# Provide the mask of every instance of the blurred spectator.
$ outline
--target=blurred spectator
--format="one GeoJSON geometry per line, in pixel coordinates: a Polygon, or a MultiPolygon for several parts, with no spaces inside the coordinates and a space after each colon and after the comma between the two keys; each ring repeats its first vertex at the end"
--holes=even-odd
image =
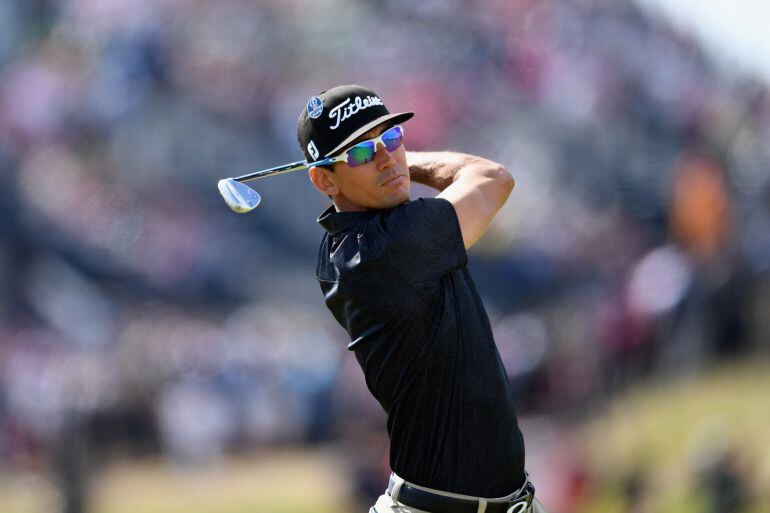
{"type": "Polygon", "coordinates": [[[729,237],[731,224],[729,198],[725,186],[722,169],[715,160],[704,155],[683,155],[675,165],[674,172],[674,186],[671,202],[671,224],[672,234],[678,242],[698,260],[709,261],[724,249],[729,237]]]}

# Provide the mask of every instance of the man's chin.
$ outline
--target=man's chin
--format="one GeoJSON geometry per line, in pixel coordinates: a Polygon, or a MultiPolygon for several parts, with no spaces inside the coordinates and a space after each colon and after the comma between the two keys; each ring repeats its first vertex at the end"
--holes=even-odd
{"type": "Polygon", "coordinates": [[[389,197],[386,202],[387,206],[382,208],[393,208],[397,206],[402,204],[410,199],[410,192],[408,187],[404,190],[396,192],[389,197]]]}

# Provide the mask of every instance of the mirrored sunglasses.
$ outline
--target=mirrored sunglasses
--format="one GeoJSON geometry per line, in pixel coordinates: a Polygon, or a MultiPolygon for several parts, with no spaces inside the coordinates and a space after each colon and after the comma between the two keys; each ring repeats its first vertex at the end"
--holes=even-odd
{"type": "Polygon", "coordinates": [[[359,143],[353,146],[338,156],[330,158],[330,162],[345,162],[351,167],[359,166],[373,161],[375,156],[378,144],[382,144],[388,152],[393,152],[403,144],[403,127],[399,126],[395,126],[383,132],[380,136],[359,143]]]}

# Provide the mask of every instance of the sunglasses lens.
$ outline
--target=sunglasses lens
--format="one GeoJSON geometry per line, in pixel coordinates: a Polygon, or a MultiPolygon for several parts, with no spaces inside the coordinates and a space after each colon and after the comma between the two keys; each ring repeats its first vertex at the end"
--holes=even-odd
{"type": "Polygon", "coordinates": [[[373,142],[369,141],[365,141],[349,149],[347,153],[347,162],[349,166],[353,167],[361,165],[372,161],[375,152],[373,142]]]}
{"type": "MultiPolygon", "coordinates": [[[[347,162],[350,167],[360,166],[372,161],[376,152],[375,144],[373,140],[369,140],[360,143],[347,150],[347,162]]],[[[391,128],[383,133],[381,139],[387,151],[391,152],[395,150],[403,144],[403,130],[399,125],[391,128]]]]}
{"type": "Polygon", "coordinates": [[[400,126],[395,126],[384,132],[382,136],[382,140],[388,152],[392,152],[393,151],[403,144],[403,132],[400,126]]]}

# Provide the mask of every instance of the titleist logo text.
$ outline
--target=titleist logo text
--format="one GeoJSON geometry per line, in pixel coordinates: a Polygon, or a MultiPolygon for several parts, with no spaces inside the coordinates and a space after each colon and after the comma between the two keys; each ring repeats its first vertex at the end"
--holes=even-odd
{"type": "Polygon", "coordinates": [[[376,105],[383,105],[382,101],[379,97],[373,96],[367,96],[366,98],[356,97],[351,104],[351,98],[349,98],[329,111],[329,118],[335,120],[335,122],[330,128],[333,130],[337,128],[341,122],[346,120],[360,111],[376,105]]]}

